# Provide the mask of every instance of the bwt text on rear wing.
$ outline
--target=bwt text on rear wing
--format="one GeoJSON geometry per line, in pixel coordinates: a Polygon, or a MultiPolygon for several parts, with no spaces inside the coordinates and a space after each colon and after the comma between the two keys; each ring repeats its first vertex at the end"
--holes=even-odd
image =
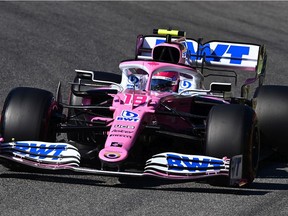
{"type": "MultiPolygon", "coordinates": [[[[186,64],[195,67],[214,67],[226,69],[237,69],[245,71],[251,71],[256,72],[258,76],[263,75],[264,77],[265,71],[266,59],[267,57],[265,47],[261,45],[245,43],[218,41],[210,41],[202,44],[202,39],[197,40],[187,38],[181,42],[185,48],[183,54],[186,58],[186,64]]],[[[146,36],[140,35],[137,37],[136,50],[136,59],[152,59],[152,50],[155,46],[165,42],[165,37],[157,36],[146,36]]],[[[179,37],[173,37],[171,41],[179,39],[179,37]]]]}

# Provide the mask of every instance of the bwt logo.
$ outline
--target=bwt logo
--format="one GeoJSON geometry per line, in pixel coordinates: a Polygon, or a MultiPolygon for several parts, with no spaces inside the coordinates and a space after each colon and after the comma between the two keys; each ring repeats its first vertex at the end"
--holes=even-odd
{"type": "Polygon", "coordinates": [[[129,75],[128,78],[129,83],[134,84],[135,84],[135,85],[139,83],[139,77],[138,79],[135,75],[131,74],[133,75],[129,75]]]}
{"type": "Polygon", "coordinates": [[[61,154],[66,148],[66,145],[50,145],[42,144],[30,143],[21,142],[20,144],[18,141],[14,147],[14,149],[19,151],[20,154],[27,155],[27,153],[30,157],[35,158],[44,159],[51,156],[52,160],[57,160],[58,158],[61,154]]]}
{"type": "Polygon", "coordinates": [[[188,89],[192,87],[192,85],[191,81],[185,80],[184,80],[180,82],[180,89],[188,89]]]}
{"type": "Polygon", "coordinates": [[[139,117],[138,119],[139,115],[138,114],[130,111],[124,110],[123,110],[120,117],[119,115],[117,118],[117,120],[123,121],[136,122],[140,121],[139,120],[139,117]]]}
{"type": "Polygon", "coordinates": [[[220,170],[223,165],[223,161],[221,160],[214,159],[204,158],[193,157],[192,159],[188,157],[184,156],[175,155],[171,154],[167,154],[167,161],[169,169],[170,170],[175,170],[179,171],[188,170],[189,172],[204,171],[211,170],[211,168],[214,168],[214,170],[220,170]]]}
{"type": "Polygon", "coordinates": [[[124,110],[123,110],[121,114],[122,117],[134,118],[138,118],[140,116],[138,114],[130,111],[124,110]]]}
{"type": "MultiPolygon", "coordinates": [[[[249,46],[245,46],[226,44],[222,44],[218,43],[215,49],[211,49],[210,45],[212,44],[208,43],[203,45],[199,44],[199,55],[204,56],[204,55],[208,57],[205,58],[206,62],[214,61],[215,62],[220,62],[220,61],[224,55],[229,56],[231,56],[230,63],[233,64],[241,64],[243,55],[249,55],[250,48],[249,46]]],[[[194,47],[192,42],[190,41],[189,41],[185,43],[186,48],[189,50],[191,56],[190,57],[191,60],[201,60],[201,57],[196,56],[197,52],[197,48],[194,47]]],[[[156,41],[156,45],[163,43],[166,40],[158,39],[156,41]]]]}

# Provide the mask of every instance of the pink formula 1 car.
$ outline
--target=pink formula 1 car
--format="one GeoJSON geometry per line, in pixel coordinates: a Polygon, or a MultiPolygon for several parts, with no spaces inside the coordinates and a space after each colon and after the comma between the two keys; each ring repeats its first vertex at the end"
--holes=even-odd
{"type": "Polygon", "coordinates": [[[119,67],[123,75],[94,71],[76,70],[76,76],[71,86],[71,92],[68,105],[61,101],[59,86],[56,96],[45,90],[22,87],[13,89],[6,98],[1,117],[1,132],[0,155],[4,165],[29,167],[44,170],[67,170],[101,175],[143,177],[148,176],[174,180],[221,179],[221,185],[240,186],[251,183],[254,179],[261,154],[268,149],[269,155],[273,149],[280,149],[283,154],[287,148],[281,140],[287,140],[288,121],[286,117],[288,113],[288,88],[283,86],[262,86],[265,74],[266,56],[265,48],[259,45],[230,42],[213,41],[202,44],[202,40],[187,39],[183,31],[156,29],[154,35],[137,37],[135,59],[121,62],[119,67]],[[232,84],[225,82],[211,82],[209,88],[204,88],[204,77],[208,76],[237,78],[236,73],[230,70],[242,71],[248,76],[241,88],[241,97],[232,97],[232,84]],[[254,83],[259,84],[253,98],[249,99],[249,86],[254,83]],[[67,134],[62,141],[56,135],[67,134]]]}

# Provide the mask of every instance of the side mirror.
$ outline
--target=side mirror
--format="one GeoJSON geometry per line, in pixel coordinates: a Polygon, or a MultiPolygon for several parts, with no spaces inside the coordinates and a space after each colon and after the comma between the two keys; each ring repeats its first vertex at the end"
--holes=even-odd
{"type": "Polygon", "coordinates": [[[232,86],[231,88],[231,83],[222,83],[212,82],[210,85],[210,90],[211,92],[222,93],[227,92],[231,92],[232,86]]]}

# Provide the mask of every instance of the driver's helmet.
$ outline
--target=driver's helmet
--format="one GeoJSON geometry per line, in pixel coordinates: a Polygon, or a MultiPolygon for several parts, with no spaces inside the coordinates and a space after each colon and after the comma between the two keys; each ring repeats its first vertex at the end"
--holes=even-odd
{"type": "Polygon", "coordinates": [[[178,90],[179,83],[180,79],[179,73],[178,72],[164,71],[163,71],[155,73],[152,77],[151,84],[151,90],[154,91],[161,91],[163,92],[168,91],[177,92],[178,90]]]}

